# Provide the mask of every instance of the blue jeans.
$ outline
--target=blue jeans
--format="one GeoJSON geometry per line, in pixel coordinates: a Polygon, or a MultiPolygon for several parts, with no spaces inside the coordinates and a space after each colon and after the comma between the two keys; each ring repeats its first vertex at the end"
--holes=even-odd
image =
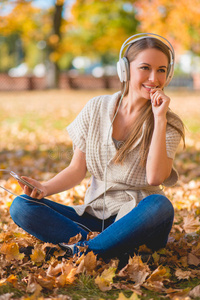
{"type": "Polygon", "coordinates": [[[115,222],[116,215],[105,220],[105,230],[101,232],[102,220],[85,213],[80,217],[72,207],[63,205],[46,199],[38,200],[23,194],[24,199],[20,197],[15,198],[11,206],[10,211],[11,216],[16,224],[32,235],[45,242],[56,244],[63,242],[67,243],[71,237],[81,233],[83,239],[75,245],[75,252],[79,252],[76,246],[83,245],[89,246],[87,252],[91,251],[105,258],[118,256],[119,257],[126,253],[133,254],[135,249],[140,245],[145,244],[151,249],[156,250],[165,246],[173,223],[174,211],[172,204],[165,196],[156,194],[144,198],[135,208],[122,218],[115,222]],[[101,233],[93,239],[86,242],[86,238],[89,231],[97,231],[101,233]]]}

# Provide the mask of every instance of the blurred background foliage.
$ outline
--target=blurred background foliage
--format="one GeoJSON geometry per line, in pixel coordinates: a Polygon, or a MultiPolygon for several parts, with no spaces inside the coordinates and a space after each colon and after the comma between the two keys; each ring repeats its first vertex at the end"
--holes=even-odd
{"type": "Polygon", "coordinates": [[[131,0],[48,0],[42,5],[44,1],[30,0],[3,0],[0,4],[0,72],[7,72],[12,76],[18,76],[17,67],[19,72],[30,75],[34,72],[40,75],[46,72],[54,72],[54,86],[57,85],[59,73],[63,71],[74,70],[84,73],[91,72],[95,67],[110,66],[107,70],[108,76],[116,73],[115,66],[121,45],[130,35],[141,32],[153,32],[165,36],[174,45],[177,56],[177,66],[175,70],[177,74],[184,73],[188,74],[200,72],[200,0],[142,0],[131,0]]]}

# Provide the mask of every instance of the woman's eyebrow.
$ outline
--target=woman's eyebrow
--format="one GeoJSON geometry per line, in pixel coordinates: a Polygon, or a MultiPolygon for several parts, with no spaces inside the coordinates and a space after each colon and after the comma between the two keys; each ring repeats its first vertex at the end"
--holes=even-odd
{"type": "MultiPolygon", "coordinates": [[[[142,62],[143,63],[141,63],[138,65],[144,64],[150,66],[152,66],[150,64],[142,62]]],[[[167,67],[165,66],[159,66],[159,68],[166,68],[167,70],[167,67]]]]}

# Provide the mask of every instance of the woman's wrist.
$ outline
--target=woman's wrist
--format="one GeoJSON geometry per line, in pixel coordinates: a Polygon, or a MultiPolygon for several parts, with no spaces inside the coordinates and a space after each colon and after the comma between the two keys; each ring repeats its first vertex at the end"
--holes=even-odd
{"type": "Polygon", "coordinates": [[[156,126],[157,125],[161,126],[162,124],[165,125],[167,124],[167,120],[166,116],[154,116],[154,125],[156,126]]]}

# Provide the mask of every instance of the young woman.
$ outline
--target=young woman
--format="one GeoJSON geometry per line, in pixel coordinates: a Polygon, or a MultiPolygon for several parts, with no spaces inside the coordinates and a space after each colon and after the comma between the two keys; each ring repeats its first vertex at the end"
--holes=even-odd
{"type": "Polygon", "coordinates": [[[143,37],[132,36],[124,55],[120,60],[119,73],[120,79],[123,83],[122,91],[114,94],[96,97],[89,101],[77,117],[67,128],[74,145],[74,154],[70,165],[50,180],[42,184],[32,178],[23,177],[36,187],[33,191],[24,184],[20,183],[26,195],[20,196],[14,200],[10,209],[11,216],[16,224],[42,241],[64,245],[71,255],[78,252],[78,245],[87,246],[87,250],[104,257],[120,256],[124,253],[133,253],[135,248],[143,244],[155,250],[165,246],[173,223],[174,212],[172,204],[165,196],[160,185],[171,186],[177,182],[177,173],[173,166],[173,161],[177,147],[182,137],[184,139],[184,129],[182,121],[169,108],[170,98],[164,93],[164,87],[171,80],[173,64],[173,50],[155,34],[143,34],[143,37]],[[84,205],[71,206],[65,206],[49,200],[44,197],[69,189],[78,184],[84,179],[87,169],[92,175],[92,182],[86,193],[84,205]],[[69,239],[80,232],[83,240],[72,246],[67,245],[69,239]],[[101,232],[94,239],[86,241],[88,231],[96,231],[101,232]],[[38,194],[36,188],[40,189],[42,193],[38,194]]]}

